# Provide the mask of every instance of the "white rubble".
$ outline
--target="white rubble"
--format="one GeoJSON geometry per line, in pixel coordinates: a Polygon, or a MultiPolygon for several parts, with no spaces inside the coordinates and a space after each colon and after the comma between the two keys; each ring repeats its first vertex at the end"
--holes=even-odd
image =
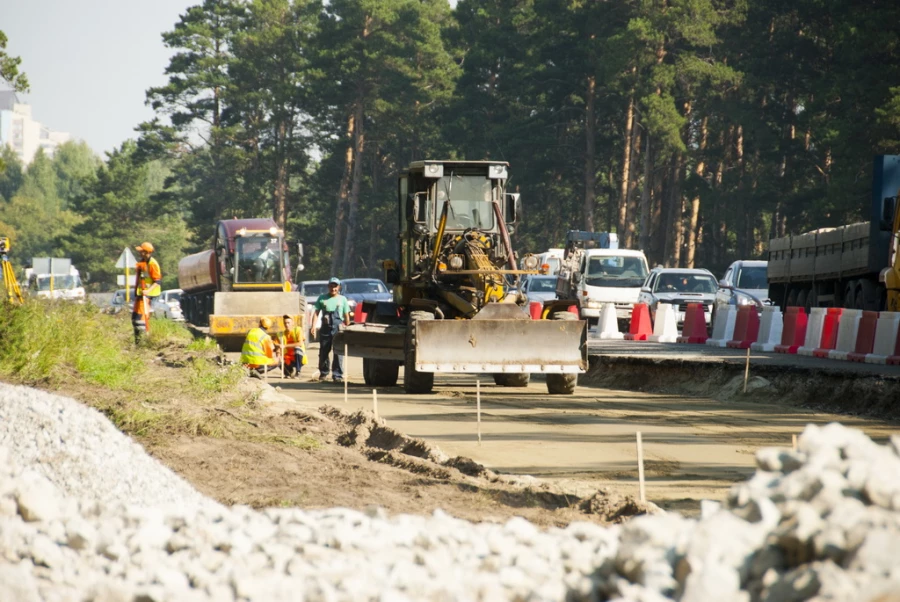
{"type": "Polygon", "coordinates": [[[118,602],[161,601],[554,600],[704,601],[875,600],[900,591],[900,436],[883,446],[840,424],[805,428],[796,451],[768,449],[758,452],[756,475],[733,487],[722,507],[708,505],[698,521],[673,514],[638,517],[622,525],[603,527],[587,522],[543,530],[518,517],[502,525],[466,522],[437,511],[431,516],[387,515],[380,508],[362,512],[341,508],[323,510],[227,508],[203,496],[116,429],[105,417],[73,400],[27,388],[0,384],[0,600],[32,600],[118,602]]]}

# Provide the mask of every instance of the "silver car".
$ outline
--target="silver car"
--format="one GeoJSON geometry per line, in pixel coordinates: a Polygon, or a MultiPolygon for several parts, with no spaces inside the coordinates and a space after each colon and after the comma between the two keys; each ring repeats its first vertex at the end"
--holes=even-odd
{"type": "Polygon", "coordinates": [[[642,287],[638,299],[638,303],[647,303],[653,321],[660,303],[674,304],[678,327],[683,325],[688,303],[703,303],[707,326],[711,325],[712,311],[717,289],[717,283],[712,273],[704,269],[654,268],[650,273],[642,287]]]}
{"type": "Polygon", "coordinates": [[[162,291],[160,295],[151,301],[151,311],[158,317],[169,319],[175,321],[186,321],[180,303],[182,289],[169,289],[162,291]]]}
{"type": "Polygon", "coordinates": [[[767,261],[759,261],[741,260],[731,264],[723,277],[718,283],[719,288],[716,294],[714,313],[724,309],[728,306],[755,305],[759,308],[772,304],[769,298],[767,275],[767,261]]]}
{"type": "Polygon", "coordinates": [[[556,292],[558,277],[555,275],[528,275],[522,280],[521,289],[529,301],[537,301],[542,303],[546,301],[556,300],[557,296],[556,292]]]}

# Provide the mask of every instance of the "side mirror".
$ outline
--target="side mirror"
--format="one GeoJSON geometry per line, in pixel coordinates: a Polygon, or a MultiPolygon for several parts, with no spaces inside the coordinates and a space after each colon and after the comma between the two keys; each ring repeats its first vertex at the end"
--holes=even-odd
{"type": "Polygon", "coordinates": [[[642,287],[640,290],[641,292],[646,293],[651,293],[651,291],[649,287],[642,287]]]}
{"type": "Polygon", "coordinates": [[[522,212],[521,197],[519,193],[508,193],[506,195],[505,220],[507,224],[515,224],[522,216],[522,212]]]}
{"type": "Polygon", "coordinates": [[[881,230],[891,230],[893,226],[893,222],[897,204],[897,197],[887,197],[883,199],[882,213],[880,226],[881,230]]]}
{"type": "Polygon", "coordinates": [[[718,286],[721,288],[729,289],[733,287],[729,284],[726,280],[722,279],[718,281],[718,286]]]}

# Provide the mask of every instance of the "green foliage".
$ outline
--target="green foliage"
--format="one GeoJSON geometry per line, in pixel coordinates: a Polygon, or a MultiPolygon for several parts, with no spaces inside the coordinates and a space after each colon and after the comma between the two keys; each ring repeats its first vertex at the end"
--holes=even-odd
{"type": "Polygon", "coordinates": [[[24,305],[0,304],[0,373],[27,382],[46,382],[58,384],[71,378],[73,371],[89,382],[113,389],[128,390],[134,378],[144,367],[122,350],[130,347],[128,335],[120,328],[114,317],[97,313],[93,305],[35,300],[27,300],[24,305]]]}
{"type": "Polygon", "coordinates": [[[18,92],[29,92],[29,83],[26,74],[18,71],[21,63],[21,58],[9,55],[5,50],[8,42],[8,38],[4,32],[0,29],[0,79],[12,87],[12,89],[18,92]]]}

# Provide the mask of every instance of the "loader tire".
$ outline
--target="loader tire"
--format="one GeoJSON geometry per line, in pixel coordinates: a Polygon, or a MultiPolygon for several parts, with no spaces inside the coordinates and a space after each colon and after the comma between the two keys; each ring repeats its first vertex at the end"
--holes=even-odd
{"type": "Polygon", "coordinates": [[[494,373],[493,376],[495,384],[499,386],[508,387],[527,387],[530,380],[530,374],[524,373],[494,373]]]}
{"type": "MultiPolygon", "coordinates": [[[[577,374],[548,374],[546,378],[548,393],[553,395],[557,395],[561,394],[566,395],[573,394],[577,385],[577,374]]],[[[574,321],[578,320],[578,316],[568,311],[558,311],[550,316],[550,320],[555,320],[574,321]]]]}
{"type": "Polygon", "coordinates": [[[415,369],[416,353],[415,345],[416,337],[416,323],[421,320],[434,320],[434,315],[428,312],[418,311],[412,311],[409,317],[405,350],[404,377],[404,389],[407,394],[425,394],[433,392],[434,373],[420,372],[415,369]]]}
{"type": "Polygon", "coordinates": [[[367,385],[379,387],[395,386],[398,380],[399,374],[399,363],[389,360],[381,360],[377,359],[363,358],[363,370],[364,380],[367,385]]]}

